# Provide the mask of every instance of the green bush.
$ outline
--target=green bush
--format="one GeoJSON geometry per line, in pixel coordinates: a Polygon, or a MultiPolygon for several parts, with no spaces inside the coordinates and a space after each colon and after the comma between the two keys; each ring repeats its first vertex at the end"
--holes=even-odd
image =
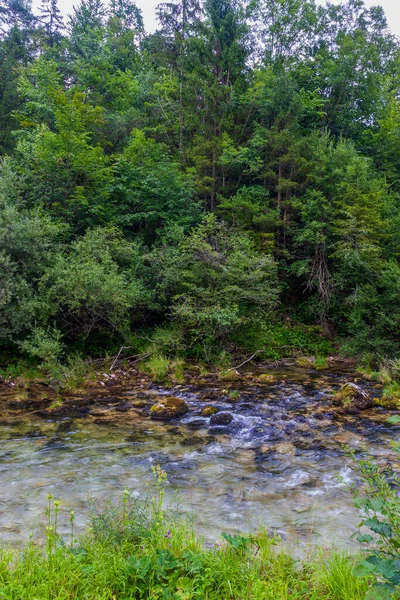
{"type": "Polygon", "coordinates": [[[129,333],[131,323],[135,320],[148,299],[148,295],[138,274],[141,262],[139,246],[125,240],[117,229],[102,229],[98,228],[87,232],[84,236],[72,243],[67,252],[58,255],[54,265],[41,280],[40,290],[53,307],[54,316],[66,334],[73,339],[80,336],[86,337],[94,331],[110,330],[120,334],[129,333]]]}
{"type": "Polygon", "coordinates": [[[223,223],[219,223],[214,215],[208,215],[199,226],[186,236],[176,229],[172,232],[174,243],[156,250],[149,258],[158,273],[155,296],[170,304],[170,312],[173,319],[185,333],[186,348],[193,350],[195,356],[199,350],[209,363],[216,351],[233,347],[235,333],[244,328],[253,328],[263,322],[270,321],[278,301],[278,283],[275,263],[270,253],[264,254],[257,250],[253,242],[244,232],[231,230],[223,223]]]}

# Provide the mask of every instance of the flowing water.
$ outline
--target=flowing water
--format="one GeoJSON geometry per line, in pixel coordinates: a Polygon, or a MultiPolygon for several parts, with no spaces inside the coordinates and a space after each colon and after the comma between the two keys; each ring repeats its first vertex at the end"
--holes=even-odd
{"type": "Polygon", "coordinates": [[[190,512],[208,539],[215,539],[221,531],[244,532],[263,525],[278,532],[288,543],[301,544],[312,541],[322,545],[350,545],[349,537],[359,519],[346,486],[358,479],[342,446],[347,443],[360,457],[365,454],[398,468],[390,444],[399,437],[400,427],[387,424],[387,411],[377,408],[354,415],[345,414],[331,404],[332,391],[349,379],[348,375],[327,372],[323,374],[287,369],[274,372],[277,381],[272,384],[241,382],[212,382],[180,386],[168,390],[148,387],[124,391],[117,396],[101,396],[95,401],[78,401],[67,410],[51,413],[36,411],[8,411],[0,423],[0,537],[3,542],[14,543],[28,539],[29,533],[42,537],[47,493],[61,499],[67,524],[69,510],[75,510],[78,527],[83,526],[86,517],[88,496],[97,498],[100,503],[107,498],[120,498],[124,489],[129,489],[135,496],[145,498],[152,481],[151,466],[160,464],[168,475],[167,498],[190,512]],[[183,397],[191,410],[182,418],[166,423],[157,422],[149,419],[149,408],[161,394],[183,397]],[[210,426],[210,419],[201,417],[201,409],[211,405],[232,414],[233,421],[227,426],[210,426]]]}

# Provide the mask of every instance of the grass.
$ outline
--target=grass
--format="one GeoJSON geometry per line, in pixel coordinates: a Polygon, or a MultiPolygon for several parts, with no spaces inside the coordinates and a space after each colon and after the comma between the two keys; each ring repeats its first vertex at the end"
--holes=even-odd
{"type": "Polygon", "coordinates": [[[137,599],[184,600],[194,599],[209,600],[290,600],[294,599],[315,600],[363,600],[368,587],[367,579],[353,576],[354,559],[343,553],[331,553],[329,557],[317,552],[310,559],[301,564],[279,548],[279,540],[263,530],[248,536],[224,535],[217,544],[206,546],[189,521],[163,509],[165,473],[158,467],[155,468],[157,494],[145,504],[135,500],[126,490],[118,504],[109,504],[100,509],[93,506],[88,531],[77,539],[74,534],[74,513],[69,516],[71,534],[63,539],[58,534],[57,528],[60,520],[60,505],[49,496],[45,544],[39,545],[30,540],[22,552],[0,551],[0,598],[6,600],[129,600],[137,599]]]}
{"type": "Polygon", "coordinates": [[[162,354],[155,353],[150,356],[142,365],[144,372],[150,376],[154,382],[159,383],[163,383],[167,380],[167,376],[170,368],[170,360],[162,354]]]}

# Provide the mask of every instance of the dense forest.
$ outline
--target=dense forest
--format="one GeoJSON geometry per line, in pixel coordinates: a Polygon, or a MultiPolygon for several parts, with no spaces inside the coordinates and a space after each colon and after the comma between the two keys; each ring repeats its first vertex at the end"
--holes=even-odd
{"type": "Polygon", "coordinates": [[[20,355],[49,365],[73,355],[92,356],[115,352],[122,346],[142,349],[147,344],[156,344],[159,359],[181,356],[210,362],[227,361],[233,354],[279,357],[297,347],[323,353],[339,344],[342,352],[389,357],[400,351],[400,43],[388,27],[381,7],[367,8],[361,0],[321,6],[310,0],[178,0],[158,5],[158,31],[147,35],[140,10],[131,0],[82,0],[64,21],[55,0],[45,0],[35,17],[27,0],[0,0],[0,351],[2,364],[20,355]]]}

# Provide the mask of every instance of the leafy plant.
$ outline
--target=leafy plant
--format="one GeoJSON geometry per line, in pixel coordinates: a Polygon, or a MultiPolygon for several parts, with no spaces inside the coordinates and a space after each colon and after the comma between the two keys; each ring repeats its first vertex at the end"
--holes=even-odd
{"type": "Polygon", "coordinates": [[[59,330],[52,328],[45,329],[41,328],[34,328],[30,337],[20,343],[21,349],[30,356],[40,360],[44,369],[53,369],[58,366],[60,357],[63,350],[62,335],[59,330]]]}
{"type": "MultiPolygon", "coordinates": [[[[354,572],[358,576],[371,575],[379,579],[365,597],[369,600],[385,600],[391,598],[400,588],[400,499],[398,494],[400,487],[400,477],[388,467],[382,470],[371,461],[358,461],[357,465],[364,487],[362,497],[355,487],[356,504],[362,511],[362,520],[359,527],[359,532],[355,537],[362,544],[366,546],[368,555],[356,568],[354,572]],[[366,534],[365,530],[369,528],[370,532],[366,534]]],[[[399,417],[393,417],[390,422],[395,424],[400,422],[399,417]]],[[[400,447],[396,447],[396,451],[400,456],[400,447]]]]}

